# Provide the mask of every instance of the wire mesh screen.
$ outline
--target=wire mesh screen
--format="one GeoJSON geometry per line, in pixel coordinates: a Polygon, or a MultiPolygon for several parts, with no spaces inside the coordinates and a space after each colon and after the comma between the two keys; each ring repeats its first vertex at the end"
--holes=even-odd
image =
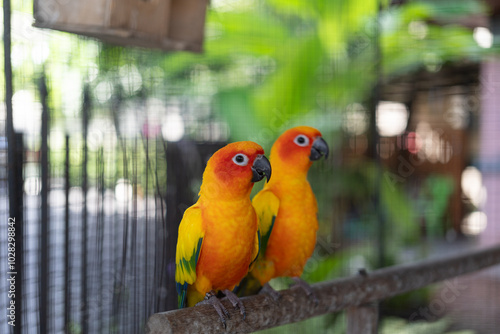
{"type": "MultiPolygon", "coordinates": [[[[81,130],[71,133],[52,131],[50,135],[50,148],[45,153],[36,141],[40,141],[39,134],[34,133],[32,138],[24,136],[23,159],[20,166],[24,171],[23,195],[24,231],[24,265],[19,271],[25,302],[21,320],[23,332],[32,333],[44,328],[46,332],[78,332],[91,333],[106,332],[135,333],[141,331],[149,315],[158,311],[175,308],[177,300],[173,279],[176,230],[183,211],[194,202],[196,194],[194,190],[201,181],[202,168],[210,155],[224,144],[227,134],[222,122],[204,122],[197,135],[206,140],[202,143],[186,139],[176,142],[167,143],[164,137],[176,135],[162,127],[158,120],[165,108],[173,108],[177,113],[183,108],[210,108],[210,106],[176,100],[171,103],[157,99],[150,101],[143,95],[127,108],[119,93],[110,97],[110,109],[95,115],[94,102],[90,88],[86,85],[82,93],[80,124],[71,125],[81,130]],[[44,180],[42,176],[42,157],[47,155],[49,172],[44,180]],[[167,168],[167,161],[172,161],[177,167],[167,168]],[[47,192],[41,191],[47,185],[47,192]]],[[[51,94],[42,78],[35,93],[44,101],[51,94]]],[[[54,124],[58,118],[48,118],[52,111],[44,104],[45,109],[41,123],[54,124]]],[[[8,210],[4,207],[1,212],[3,219],[8,220],[8,210]]],[[[5,175],[2,179],[3,194],[7,194],[5,175]]],[[[2,327],[8,332],[7,322],[3,320],[2,327]]],[[[193,118],[190,124],[197,124],[197,119],[193,118]]],[[[4,175],[7,169],[5,163],[2,167],[4,175]]],[[[7,154],[4,146],[2,154],[7,154]]],[[[5,197],[2,204],[8,203],[5,197]]]]}
{"type": "MultiPolygon", "coordinates": [[[[68,35],[38,30],[30,26],[30,16],[17,8],[13,13],[15,83],[22,87],[14,92],[14,130],[19,133],[19,161],[7,160],[7,141],[3,126],[0,135],[1,172],[0,176],[1,198],[0,216],[3,221],[9,220],[8,195],[7,174],[8,168],[16,168],[22,171],[23,180],[16,185],[22,201],[16,217],[17,239],[24,241],[17,243],[16,293],[21,294],[14,328],[4,316],[0,322],[0,332],[45,333],[141,333],[147,319],[153,313],[175,308],[177,299],[173,277],[178,224],[185,209],[195,201],[204,166],[210,155],[227,142],[229,133],[227,124],[214,115],[210,92],[202,88],[185,90],[188,84],[170,85],[162,68],[149,68],[148,73],[139,73],[140,58],[148,54],[148,50],[135,50],[121,55],[122,49],[68,35]],[[36,72],[27,64],[47,63],[46,49],[59,44],[67,46],[58,53],[51,53],[52,72],[39,66],[36,72]],[[92,54],[101,64],[74,61],[77,54],[84,58],[92,54]],[[15,53],[29,52],[33,58],[26,62],[16,59],[15,53]],[[38,38],[38,47],[32,44],[32,37],[38,38]]],[[[203,80],[203,69],[196,69],[179,76],[186,82],[203,80]]],[[[2,229],[2,257],[7,258],[7,229],[2,229]]],[[[8,295],[9,283],[2,279],[1,290],[3,297],[8,295]]],[[[0,307],[7,309],[10,300],[2,297],[0,307]]],[[[5,112],[0,119],[5,125],[5,112]]]]}

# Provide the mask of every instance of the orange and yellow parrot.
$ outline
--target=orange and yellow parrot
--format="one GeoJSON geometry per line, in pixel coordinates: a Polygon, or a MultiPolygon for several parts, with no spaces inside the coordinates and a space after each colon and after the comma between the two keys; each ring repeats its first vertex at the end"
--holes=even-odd
{"type": "Polygon", "coordinates": [[[263,288],[276,299],[280,295],[267,284],[272,278],[285,276],[290,277],[311,296],[312,291],[308,285],[300,279],[305,264],[314,251],[318,226],[316,198],[307,179],[307,173],[313,162],[323,156],[327,157],[329,149],[320,132],[312,127],[302,126],[287,130],[276,141],[271,149],[270,160],[273,171],[273,177],[253,199],[253,203],[259,218],[259,227],[261,235],[261,245],[258,258],[252,270],[242,282],[239,288],[239,295],[255,294],[263,288]]]}
{"type": "Polygon", "coordinates": [[[261,181],[266,175],[269,182],[271,174],[271,167],[261,146],[248,140],[229,144],[214,153],[207,163],[204,173],[198,201],[186,210],[180,224],[176,252],[176,271],[175,275],[179,307],[192,306],[201,301],[213,305],[224,324],[227,311],[217,298],[216,294],[220,291],[227,296],[235,308],[240,308],[240,312],[245,315],[244,306],[232,291],[235,287],[248,272],[250,266],[258,255],[260,236],[258,229],[258,219],[250,199],[250,195],[254,182],[261,181]]]}

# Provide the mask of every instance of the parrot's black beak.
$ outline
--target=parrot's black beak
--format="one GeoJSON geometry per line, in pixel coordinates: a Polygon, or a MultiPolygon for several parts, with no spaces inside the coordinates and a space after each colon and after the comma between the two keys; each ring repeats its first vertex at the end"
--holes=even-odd
{"type": "Polygon", "coordinates": [[[267,177],[267,181],[268,183],[271,177],[271,165],[268,159],[263,155],[259,155],[255,160],[251,168],[253,173],[252,182],[256,182],[261,181],[264,177],[265,176],[267,177]]]}
{"type": "Polygon", "coordinates": [[[329,148],[325,140],[321,137],[317,137],[314,141],[311,150],[309,160],[313,161],[320,159],[324,154],[326,160],[328,156],[329,152],[329,148]]]}

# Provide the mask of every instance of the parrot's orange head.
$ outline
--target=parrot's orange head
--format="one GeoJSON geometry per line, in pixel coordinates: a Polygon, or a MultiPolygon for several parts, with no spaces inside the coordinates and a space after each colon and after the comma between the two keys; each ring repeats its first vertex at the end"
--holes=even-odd
{"type": "Polygon", "coordinates": [[[290,168],[307,172],[313,161],[320,159],[323,155],[327,158],[329,151],[328,146],[319,130],[308,126],[298,126],[290,129],[286,131],[277,139],[272,148],[271,153],[271,160],[273,167],[280,163],[282,168],[290,169],[290,168]]]}
{"type": "Polygon", "coordinates": [[[269,182],[271,175],[271,166],[268,160],[264,155],[264,149],[259,145],[250,141],[242,141],[229,144],[215,152],[209,160],[203,176],[202,190],[199,192],[209,196],[215,195],[220,196],[236,196],[241,195],[248,196],[253,186],[253,183],[262,180],[265,176],[269,182]]]}

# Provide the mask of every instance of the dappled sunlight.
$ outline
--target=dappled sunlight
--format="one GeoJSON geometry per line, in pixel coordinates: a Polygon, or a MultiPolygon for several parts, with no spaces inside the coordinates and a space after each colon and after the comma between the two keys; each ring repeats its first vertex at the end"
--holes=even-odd
{"type": "Polygon", "coordinates": [[[415,133],[418,139],[418,146],[419,148],[417,153],[420,159],[427,160],[432,163],[445,163],[449,162],[453,154],[453,148],[448,140],[442,137],[440,132],[431,128],[430,124],[422,122],[417,125],[415,133]]]}
{"type": "Polygon", "coordinates": [[[13,96],[12,98],[14,114],[13,113],[14,129],[27,135],[34,135],[40,133],[42,107],[40,102],[36,101],[32,92],[27,90],[18,90],[13,96]]]}
{"type": "Polygon", "coordinates": [[[470,213],[463,219],[462,224],[462,231],[467,235],[476,236],[482,233],[486,229],[487,225],[487,215],[483,212],[479,211],[475,211],[470,213]]]}
{"type": "Polygon", "coordinates": [[[180,113],[180,109],[176,106],[172,106],[167,108],[161,128],[162,134],[164,139],[168,141],[178,141],[184,136],[185,128],[183,119],[180,113]]]}
{"type": "Polygon", "coordinates": [[[24,182],[24,189],[25,193],[29,196],[37,196],[40,194],[41,188],[41,181],[40,177],[30,176],[32,177],[27,177],[24,182]]]}
{"type": "Polygon", "coordinates": [[[377,128],[381,136],[390,137],[400,135],[406,130],[409,114],[407,108],[401,103],[392,102],[386,101],[380,101],[377,107],[376,118],[377,128]]]}
{"type": "Polygon", "coordinates": [[[366,108],[362,104],[354,103],[347,106],[345,112],[344,111],[343,129],[352,135],[360,135],[364,133],[368,130],[369,123],[368,122],[368,114],[366,108]]]}
{"type": "Polygon", "coordinates": [[[473,35],[474,39],[480,47],[485,48],[491,48],[491,47],[493,43],[493,35],[489,29],[485,27],[476,27],[475,29],[474,27],[473,35]]]}
{"type": "Polygon", "coordinates": [[[485,205],[487,195],[485,186],[483,185],[482,174],[477,168],[473,166],[468,166],[462,173],[461,180],[462,190],[464,194],[471,203],[477,208],[481,208],[485,205]]]}

